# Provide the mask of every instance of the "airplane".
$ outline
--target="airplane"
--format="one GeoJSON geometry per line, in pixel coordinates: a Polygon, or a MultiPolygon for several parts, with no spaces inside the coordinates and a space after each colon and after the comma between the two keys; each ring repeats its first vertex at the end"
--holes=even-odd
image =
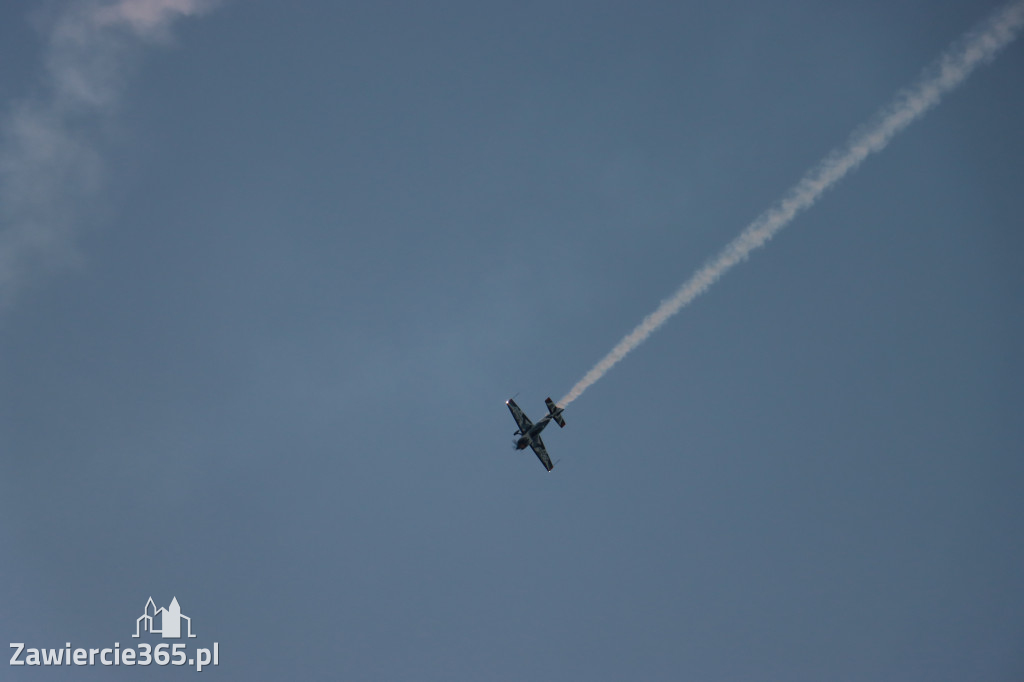
{"type": "Polygon", "coordinates": [[[505,402],[509,408],[519,428],[513,435],[520,437],[515,441],[515,450],[522,450],[529,446],[531,447],[545,468],[549,473],[554,467],[539,434],[553,420],[561,427],[565,427],[565,422],[562,416],[563,408],[558,408],[549,396],[545,401],[549,414],[534,425],[512,398],[505,402]]]}

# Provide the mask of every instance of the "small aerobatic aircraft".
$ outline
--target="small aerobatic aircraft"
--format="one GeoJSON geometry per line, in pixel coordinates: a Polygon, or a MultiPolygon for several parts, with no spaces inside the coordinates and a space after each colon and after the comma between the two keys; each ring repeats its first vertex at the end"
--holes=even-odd
{"type": "Polygon", "coordinates": [[[506,402],[519,428],[513,435],[519,436],[515,443],[515,449],[520,450],[530,446],[549,473],[553,468],[553,464],[539,435],[552,419],[561,427],[565,427],[565,422],[562,416],[563,408],[558,408],[549,396],[545,401],[549,414],[534,425],[512,398],[506,402]]]}

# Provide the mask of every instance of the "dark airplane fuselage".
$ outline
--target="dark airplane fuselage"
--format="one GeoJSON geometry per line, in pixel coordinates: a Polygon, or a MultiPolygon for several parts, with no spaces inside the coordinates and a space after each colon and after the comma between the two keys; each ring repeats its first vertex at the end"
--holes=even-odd
{"type": "Polygon", "coordinates": [[[551,420],[551,414],[543,418],[538,422],[534,424],[531,428],[516,441],[516,450],[522,450],[529,446],[532,442],[534,437],[540,434],[551,420]]]}

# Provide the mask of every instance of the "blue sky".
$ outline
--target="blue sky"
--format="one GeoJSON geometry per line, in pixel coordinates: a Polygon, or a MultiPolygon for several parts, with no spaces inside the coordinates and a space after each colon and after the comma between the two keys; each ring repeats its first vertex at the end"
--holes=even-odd
{"type": "MultiPolygon", "coordinates": [[[[1018,680],[1024,672],[1022,385],[1024,381],[1021,83],[1024,47],[1016,41],[635,351],[566,410],[566,429],[545,432],[555,471],[512,449],[508,396],[537,417],[660,302],[998,4],[985,2],[732,3],[377,3],[129,1],[6,3],[0,11],[0,542],[0,630],[7,641],[46,647],[127,645],[144,602],[178,600],[203,642],[219,641],[221,664],[202,673],[225,679],[304,679],[1018,680]]],[[[100,668],[7,668],[11,679],[192,674],[100,668]]]]}

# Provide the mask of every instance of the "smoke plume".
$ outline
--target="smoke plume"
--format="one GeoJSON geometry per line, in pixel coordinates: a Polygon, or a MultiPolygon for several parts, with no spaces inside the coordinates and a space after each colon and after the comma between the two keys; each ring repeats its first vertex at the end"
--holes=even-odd
{"type": "Polygon", "coordinates": [[[74,260],[73,233],[81,223],[80,214],[102,185],[103,167],[101,154],[103,129],[113,118],[139,47],[168,40],[171,25],[180,17],[203,13],[213,7],[216,0],[72,0],[47,21],[41,76],[33,95],[7,106],[0,119],[0,304],[9,303],[14,292],[34,272],[74,260]]]}
{"type": "Polygon", "coordinates": [[[1014,40],[1024,21],[1024,0],[1005,5],[978,27],[953,44],[937,61],[927,68],[917,83],[902,91],[867,124],[853,133],[846,144],[830,153],[812,169],[772,207],[763,213],[748,226],[713,259],[695,272],[671,297],[665,300],[588,372],[558,403],[563,408],[571,403],[673,316],[707,290],[734,266],[748,257],[751,252],[763,245],[793,220],[796,215],[813,205],[823,194],[873,153],[881,151],[894,136],[940,102],[943,96],[963,83],[977,66],[994,58],[998,52],[1014,40]]]}

